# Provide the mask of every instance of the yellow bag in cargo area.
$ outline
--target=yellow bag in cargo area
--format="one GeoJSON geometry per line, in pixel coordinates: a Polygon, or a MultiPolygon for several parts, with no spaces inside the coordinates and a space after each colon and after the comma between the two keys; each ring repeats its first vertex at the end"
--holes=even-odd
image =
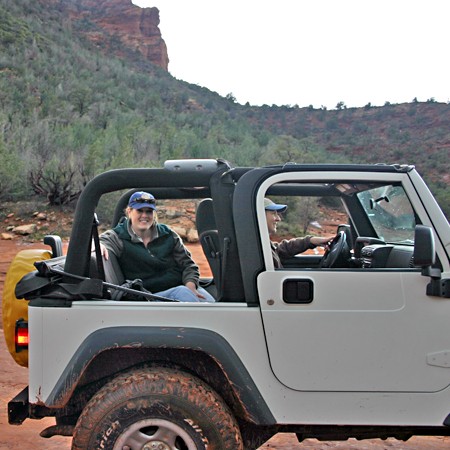
{"type": "Polygon", "coordinates": [[[15,329],[16,321],[20,319],[28,320],[28,301],[23,299],[18,300],[15,296],[15,289],[18,282],[28,273],[36,270],[34,263],[38,261],[50,259],[53,255],[50,251],[43,249],[27,249],[19,252],[13,260],[7,272],[4,285],[2,300],[3,327],[7,348],[16,362],[21,366],[28,367],[28,350],[23,350],[17,354],[15,346],[15,329]]]}

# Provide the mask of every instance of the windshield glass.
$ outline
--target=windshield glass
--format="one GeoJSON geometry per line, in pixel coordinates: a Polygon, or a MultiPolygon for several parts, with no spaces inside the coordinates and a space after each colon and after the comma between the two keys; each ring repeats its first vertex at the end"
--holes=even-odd
{"type": "Polygon", "coordinates": [[[363,207],[379,238],[390,243],[395,243],[414,244],[414,231],[416,223],[413,209],[409,200],[401,186],[388,185],[357,193],[357,196],[363,207]]]}

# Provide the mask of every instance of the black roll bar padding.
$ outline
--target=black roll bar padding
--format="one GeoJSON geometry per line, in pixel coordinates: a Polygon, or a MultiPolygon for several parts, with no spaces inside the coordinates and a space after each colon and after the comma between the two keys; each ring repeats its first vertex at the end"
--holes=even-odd
{"type": "Polygon", "coordinates": [[[128,189],[151,189],[151,187],[188,188],[194,188],[209,187],[210,179],[214,173],[226,170],[228,166],[219,162],[215,168],[210,167],[204,170],[192,171],[173,171],[162,168],[132,168],[111,170],[94,177],[84,188],[77,202],[65,267],[66,272],[74,275],[87,276],[89,272],[89,260],[90,238],[92,226],[92,218],[100,198],[104,194],[111,192],[128,189]]]}

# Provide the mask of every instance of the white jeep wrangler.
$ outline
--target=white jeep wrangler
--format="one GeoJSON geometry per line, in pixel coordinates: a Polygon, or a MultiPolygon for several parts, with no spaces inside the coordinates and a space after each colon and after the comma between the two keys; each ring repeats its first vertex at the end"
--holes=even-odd
{"type": "Polygon", "coordinates": [[[53,235],[44,240],[52,249],[19,253],[8,271],[3,299],[6,337],[10,351],[18,363],[29,366],[29,386],[8,403],[10,424],[20,424],[27,418],[55,417],[56,423],[40,435],[73,435],[73,449],[256,449],[277,432],[297,433],[299,441],[310,437],[325,440],[396,437],[405,440],[414,435],[450,435],[450,229],[448,221],[414,167],[391,165],[315,165],[289,164],[258,168],[234,168],[222,160],[169,160],[163,168],[114,170],[96,177],[86,187],[78,201],[67,255],[62,255],[61,240],[53,235]],[[145,189],[160,199],[193,199],[198,205],[197,228],[214,277],[201,282],[216,298],[216,303],[179,303],[145,294],[141,301],[131,299],[114,300],[113,291],[133,292],[132,288],[120,287],[121,273],[91,255],[91,245],[97,243],[95,216],[100,197],[113,191],[122,191],[111,225],[117,223],[132,191],[145,189]],[[274,268],[264,209],[264,197],[290,205],[286,220],[294,222],[298,211],[318,200],[340,206],[348,219],[336,225],[337,237],[326,254],[300,254],[283,262],[283,269],[274,268]]]}

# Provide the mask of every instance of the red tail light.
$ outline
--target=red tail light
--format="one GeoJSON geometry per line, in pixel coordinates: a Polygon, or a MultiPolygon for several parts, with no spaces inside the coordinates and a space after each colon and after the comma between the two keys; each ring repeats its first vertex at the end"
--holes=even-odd
{"type": "Polygon", "coordinates": [[[24,350],[28,349],[29,339],[28,327],[28,323],[22,319],[16,320],[15,333],[15,348],[17,353],[24,350]]]}

